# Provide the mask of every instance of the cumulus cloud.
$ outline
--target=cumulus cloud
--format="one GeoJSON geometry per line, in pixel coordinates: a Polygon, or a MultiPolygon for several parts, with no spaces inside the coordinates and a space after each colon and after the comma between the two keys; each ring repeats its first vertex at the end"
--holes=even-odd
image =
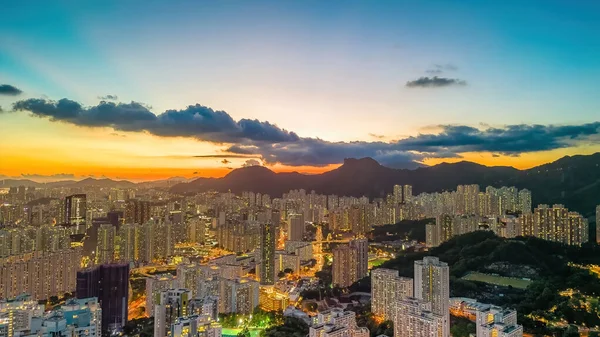
{"type": "Polygon", "coordinates": [[[222,164],[228,164],[231,158],[249,158],[245,165],[264,163],[268,165],[279,163],[292,166],[323,166],[340,163],[346,158],[371,157],[390,167],[416,167],[429,158],[459,158],[464,152],[490,152],[496,154],[515,156],[527,152],[543,151],[569,147],[584,141],[598,143],[600,132],[600,122],[577,125],[509,125],[498,127],[483,125],[476,127],[465,125],[440,125],[424,129],[418,135],[388,142],[372,134],[376,141],[331,142],[316,138],[300,137],[295,133],[281,128],[269,122],[250,119],[235,120],[227,113],[196,104],[181,110],[169,110],[157,115],[149,111],[147,107],[137,102],[125,103],[103,102],[93,107],[85,107],[74,101],[63,99],[55,102],[44,99],[29,99],[16,102],[13,106],[14,111],[29,111],[33,116],[86,127],[109,127],[119,131],[147,132],[162,137],[188,137],[219,144],[228,144],[223,154],[202,155],[193,157],[223,159],[222,164]]]}
{"type": "Polygon", "coordinates": [[[21,94],[22,92],[23,91],[14,86],[7,84],[0,84],[0,95],[16,96],[21,94]]]}
{"type": "Polygon", "coordinates": [[[105,100],[110,100],[114,101],[118,100],[118,96],[117,95],[113,95],[109,94],[108,95],[102,96],[98,96],[98,99],[105,100]]]}
{"type": "Polygon", "coordinates": [[[45,99],[30,99],[18,101],[13,104],[13,111],[29,111],[35,116],[86,127],[109,127],[121,131],[145,131],[157,136],[170,137],[189,137],[219,143],[229,143],[249,141],[280,142],[295,141],[299,139],[297,134],[288,131],[268,122],[262,122],[255,119],[243,119],[236,121],[224,111],[216,111],[212,109],[198,104],[189,106],[182,110],[168,110],[158,115],[151,112],[148,107],[138,102],[124,103],[118,103],[102,101],[98,105],[90,107],[84,107],[77,102],[64,98],[58,101],[53,101],[45,99]]]}
{"type": "Polygon", "coordinates": [[[247,160],[242,166],[243,167],[260,166],[261,166],[261,162],[255,159],[249,159],[251,160],[247,160]]]}
{"type": "Polygon", "coordinates": [[[406,87],[411,88],[436,88],[452,86],[464,86],[467,84],[466,81],[458,79],[448,78],[435,76],[431,77],[421,77],[415,80],[409,81],[406,83],[406,87]]]}

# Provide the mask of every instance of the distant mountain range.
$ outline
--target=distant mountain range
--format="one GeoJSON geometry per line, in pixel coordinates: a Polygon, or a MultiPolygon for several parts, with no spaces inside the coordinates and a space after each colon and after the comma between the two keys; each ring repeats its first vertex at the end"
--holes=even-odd
{"type": "Polygon", "coordinates": [[[560,203],[587,216],[592,216],[596,205],[600,203],[600,152],[592,155],[567,156],[553,162],[522,171],[511,167],[490,167],[470,162],[446,163],[428,167],[423,167],[413,170],[388,168],[381,165],[372,158],[346,159],[343,165],[333,170],[318,175],[308,175],[297,173],[276,173],[263,166],[254,166],[235,169],[222,178],[200,178],[187,183],[180,183],[170,188],[173,193],[192,193],[211,190],[239,193],[243,191],[251,191],[269,194],[273,197],[279,196],[292,189],[314,190],[320,194],[332,194],[354,196],[382,197],[391,192],[395,184],[408,184],[413,186],[413,193],[436,192],[455,189],[458,184],[479,184],[483,190],[487,186],[515,186],[520,189],[526,188],[532,191],[534,205],[560,203]]]}
{"type": "Polygon", "coordinates": [[[66,180],[44,183],[37,182],[27,179],[4,179],[0,180],[0,188],[15,187],[21,186],[41,188],[57,188],[61,187],[68,188],[84,188],[89,187],[112,188],[131,188],[135,187],[148,188],[167,188],[180,183],[189,181],[187,178],[181,177],[174,177],[168,179],[136,183],[125,180],[115,180],[107,178],[98,179],[94,178],[86,178],[80,181],[72,180],[66,180]]]}
{"type": "Polygon", "coordinates": [[[8,179],[0,180],[0,187],[24,186],[82,188],[86,187],[149,188],[170,188],[170,192],[184,194],[213,190],[224,192],[229,190],[235,193],[246,191],[253,191],[277,197],[293,189],[315,190],[318,194],[331,194],[360,197],[364,195],[371,198],[382,197],[391,192],[395,184],[408,184],[413,186],[413,193],[450,191],[462,184],[479,184],[483,190],[487,186],[515,186],[521,189],[526,188],[532,191],[534,205],[560,203],[589,217],[594,215],[596,205],[600,203],[600,152],[590,155],[566,156],[556,161],[525,170],[499,166],[490,167],[470,162],[446,163],[411,170],[405,169],[393,169],[381,165],[372,158],[346,159],[340,167],[322,174],[310,175],[295,172],[289,173],[276,173],[265,167],[259,166],[246,167],[233,170],[223,178],[199,178],[192,181],[179,177],[162,180],[138,183],[122,180],[100,179],[89,178],[79,181],[61,181],[49,183],[40,183],[25,179],[8,179]]]}

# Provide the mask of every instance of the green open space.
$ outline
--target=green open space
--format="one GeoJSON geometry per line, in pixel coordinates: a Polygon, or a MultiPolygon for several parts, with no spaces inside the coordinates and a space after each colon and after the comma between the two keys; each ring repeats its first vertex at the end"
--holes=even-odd
{"type": "Polygon", "coordinates": [[[390,259],[382,258],[377,258],[372,260],[371,260],[367,263],[369,263],[369,267],[371,268],[375,267],[379,267],[381,265],[385,262],[389,260],[390,259]]]}
{"type": "Polygon", "coordinates": [[[506,287],[511,286],[515,288],[522,289],[526,289],[532,281],[528,280],[522,279],[517,278],[507,277],[476,272],[471,272],[461,278],[469,281],[476,281],[506,287]]]}
{"type": "MultiPolygon", "coordinates": [[[[235,337],[239,334],[238,333],[242,331],[242,329],[224,328],[222,328],[222,336],[225,337],[235,337]]],[[[258,337],[260,333],[261,329],[249,329],[250,335],[252,337],[258,337]]]]}

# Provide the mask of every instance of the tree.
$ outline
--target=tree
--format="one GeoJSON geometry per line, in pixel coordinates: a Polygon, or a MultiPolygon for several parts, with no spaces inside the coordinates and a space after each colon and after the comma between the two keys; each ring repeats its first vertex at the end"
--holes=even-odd
{"type": "Polygon", "coordinates": [[[563,334],[563,337],[578,337],[580,336],[577,326],[573,325],[571,325],[566,329],[565,330],[563,334]]]}
{"type": "Polygon", "coordinates": [[[245,328],[237,334],[237,337],[251,337],[249,330],[247,327],[243,327],[245,328]]]}

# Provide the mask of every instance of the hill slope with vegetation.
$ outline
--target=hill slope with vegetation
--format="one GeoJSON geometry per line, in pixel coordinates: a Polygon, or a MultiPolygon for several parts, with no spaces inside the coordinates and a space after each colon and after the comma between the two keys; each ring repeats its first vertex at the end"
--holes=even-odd
{"type": "MultiPolygon", "coordinates": [[[[519,322],[524,325],[526,331],[533,333],[549,333],[555,330],[563,330],[570,324],[591,327],[600,326],[600,317],[598,316],[600,289],[599,269],[592,266],[600,264],[600,247],[595,244],[587,244],[582,247],[568,246],[529,237],[521,237],[513,239],[505,239],[486,231],[478,231],[453,238],[428,252],[412,253],[400,256],[383,264],[382,268],[398,269],[402,276],[413,277],[414,261],[429,255],[437,257],[450,265],[450,278],[451,296],[474,298],[482,302],[515,308],[519,314],[519,322]],[[527,289],[522,289],[463,279],[463,277],[473,272],[531,280],[527,289]]],[[[365,280],[361,280],[362,286],[365,287],[365,280]]]]}

